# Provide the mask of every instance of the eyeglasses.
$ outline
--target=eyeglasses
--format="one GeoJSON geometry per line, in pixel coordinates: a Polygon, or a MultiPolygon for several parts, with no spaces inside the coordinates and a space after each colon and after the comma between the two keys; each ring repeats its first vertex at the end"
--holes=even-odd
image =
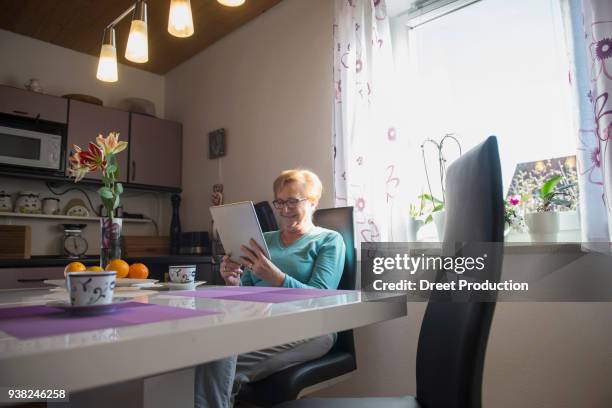
{"type": "Polygon", "coordinates": [[[279,210],[286,206],[289,209],[293,209],[297,207],[300,203],[308,199],[306,198],[299,199],[295,198],[290,198],[286,200],[283,200],[277,199],[272,202],[274,206],[277,210],[279,210]]]}

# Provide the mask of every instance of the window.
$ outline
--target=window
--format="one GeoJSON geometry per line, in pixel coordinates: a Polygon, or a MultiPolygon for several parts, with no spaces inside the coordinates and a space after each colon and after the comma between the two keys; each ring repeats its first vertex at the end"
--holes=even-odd
{"type": "MultiPolygon", "coordinates": [[[[497,135],[499,144],[505,192],[508,188],[517,163],[533,161],[575,154],[576,145],[572,130],[571,101],[559,6],[557,0],[481,0],[427,22],[421,22],[413,28],[406,28],[415,20],[400,14],[393,19],[394,47],[399,69],[406,74],[407,113],[405,126],[409,131],[416,147],[426,138],[440,139],[446,133],[454,133],[460,140],[464,152],[490,135],[497,135]]],[[[433,148],[427,156],[430,171],[438,171],[433,148]]],[[[439,189],[438,177],[429,174],[435,194],[439,189]]],[[[448,158],[456,157],[455,148],[449,143],[448,158]]],[[[421,160],[413,166],[424,166],[421,160]]],[[[421,169],[415,169],[415,174],[422,174],[421,169]]],[[[392,10],[394,1],[388,0],[392,10]]]]}

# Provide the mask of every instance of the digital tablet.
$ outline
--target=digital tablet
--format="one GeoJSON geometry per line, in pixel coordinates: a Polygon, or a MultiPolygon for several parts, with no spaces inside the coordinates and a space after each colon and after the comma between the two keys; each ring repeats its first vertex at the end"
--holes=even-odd
{"type": "Polygon", "coordinates": [[[239,258],[244,255],[240,248],[243,244],[248,247],[250,238],[256,241],[264,251],[266,257],[270,258],[269,251],[266,244],[252,201],[241,202],[210,207],[210,211],[214,222],[214,228],[218,231],[225,253],[230,256],[231,260],[237,263],[241,263],[239,258]]]}

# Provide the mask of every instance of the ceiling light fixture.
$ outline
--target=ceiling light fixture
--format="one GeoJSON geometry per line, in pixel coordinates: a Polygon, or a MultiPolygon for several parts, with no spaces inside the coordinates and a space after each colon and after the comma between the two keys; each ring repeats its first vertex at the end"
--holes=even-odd
{"type": "Polygon", "coordinates": [[[232,7],[236,7],[240,6],[245,3],[245,0],[217,0],[218,2],[219,3],[225,6],[232,7]]]}
{"type": "Polygon", "coordinates": [[[126,59],[136,63],[144,63],[148,61],[148,45],[147,22],[147,5],[145,0],[137,0],[134,10],[125,55],[126,59]]]}
{"type": "Polygon", "coordinates": [[[107,27],[104,31],[103,42],[100,53],[96,78],[105,82],[115,82],[118,80],[115,36],[115,31],[114,27],[107,27]]]}
{"type": "MultiPolygon", "coordinates": [[[[118,82],[117,61],[117,54],[115,38],[115,28],[117,24],[132,12],[132,20],[125,53],[125,58],[130,61],[138,63],[148,63],[148,39],[147,16],[147,0],[137,0],[134,4],[125,11],[105,28],[100,53],[96,78],[105,82],[118,82]]],[[[190,0],[171,0],[168,21],[168,32],[174,36],[183,38],[193,35],[194,27],[190,0]]],[[[246,0],[217,0],[222,6],[236,7],[244,4],[246,0]]]]}
{"type": "Polygon", "coordinates": [[[171,35],[182,38],[188,37],[194,34],[194,28],[190,0],[171,0],[168,22],[168,31],[171,35]]]}

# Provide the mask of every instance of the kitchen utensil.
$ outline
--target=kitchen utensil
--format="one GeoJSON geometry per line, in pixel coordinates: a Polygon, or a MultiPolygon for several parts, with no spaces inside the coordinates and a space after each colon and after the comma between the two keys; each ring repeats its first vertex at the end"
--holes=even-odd
{"type": "Polygon", "coordinates": [[[42,212],[45,214],[54,215],[59,214],[59,199],[54,197],[45,197],[42,201],[42,212]]]}
{"type": "Polygon", "coordinates": [[[39,193],[31,191],[23,191],[18,193],[18,197],[15,204],[15,208],[16,212],[23,213],[36,214],[40,214],[42,205],[39,197],[39,193]]]}
{"type": "Polygon", "coordinates": [[[0,191],[0,212],[12,212],[13,208],[12,204],[11,195],[7,193],[4,191],[0,191]]]}
{"type": "Polygon", "coordinates": [[[116,281],[116,271],[107,271],[105,272],[71,272],[67,273],[67,286],[72,306],[100,305],[112,303],[114,289],[116,281]]]}

